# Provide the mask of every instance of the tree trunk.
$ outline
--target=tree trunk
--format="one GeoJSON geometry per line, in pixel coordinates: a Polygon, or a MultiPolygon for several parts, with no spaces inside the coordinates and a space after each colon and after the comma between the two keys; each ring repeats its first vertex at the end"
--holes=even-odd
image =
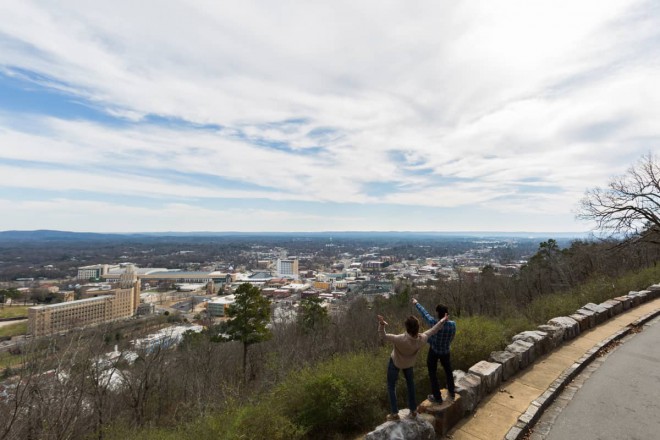
{"type": "Polygon", "coordinates": [[[243,360],[242,364],[243,376],[243,383],[247,383],[246,369],[247,365],[247,360],[248,344],[244,343],[243,344],[243,360]]]}

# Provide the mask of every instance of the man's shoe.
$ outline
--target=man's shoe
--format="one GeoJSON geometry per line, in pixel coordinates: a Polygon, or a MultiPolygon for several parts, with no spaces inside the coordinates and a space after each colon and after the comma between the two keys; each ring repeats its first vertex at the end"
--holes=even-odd
{"type": "Polygon", "coordinates": [[[410,412],[407,416],[407,418],[411,419],[415,419],[417,416],[417,412],[415,411],[410,411],[410,412]]]}
{"type": "Polygon", "coordinates": [[[426,399],[435,404],[441,404],[442,402],[442,398],[438,399],[436,398],[431,394],[429,394],[426,399]]]}
{"type": "Polygon", "coordinates": [[[386,421],[396,421],[400,420],[399,414],[398,413],[394,413],[392,414],[388,414],[386,417],[386,421]]]}
{"type": "Polygon", "coordinates": [[[445,400],[448,402],[453,402],[455,399],[455,394],[453,393],[449,393],[445,400]]]}

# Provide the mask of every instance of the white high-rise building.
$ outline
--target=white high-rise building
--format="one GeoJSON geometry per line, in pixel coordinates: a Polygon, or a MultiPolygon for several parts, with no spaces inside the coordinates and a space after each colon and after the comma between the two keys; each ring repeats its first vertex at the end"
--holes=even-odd
{"type": "Polygon", "coordinates": [[[298,262],[297,258],[291,258],[287,259],[277,259],[277,273],[278,277],[291,277],[295,279],[299,279],[298,268],[298,262]]]}
{"type": "Polygon", "coordinates": [[[105,275],[112,269],[120,268],[118,265],[99,264],[99,265],[84,266],[78,268],[77,279],[86,281],[90,279],[100,279],[105,275]]]}

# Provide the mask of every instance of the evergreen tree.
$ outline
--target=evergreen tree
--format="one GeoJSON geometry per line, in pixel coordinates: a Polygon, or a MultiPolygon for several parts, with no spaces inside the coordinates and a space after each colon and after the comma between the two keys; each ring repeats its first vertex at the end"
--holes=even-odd
{"type": "Polygon", "coordinates": [[[300,306],[298,316],[298,322],[304,332],[309,332],[324,326],[329,322],[327,311],[322,305],[322,299],[315,297],[304,298],[300,303],[300,306]]]}
{"type": "Polygon", "coordinates": [[[232,318],[228,323],[226,332],[230,339],[242,342],[243,346],[243,378],[246,379],[246,370],[248,349],[250,345],[270,339],[271,333],[267,326],[270,319],[270,301],[262,295],[261,290],[257,287],[249,283],[243,283],[237,289],[235,293],[236,302],[228,308],[227,316],[232,318]]]}

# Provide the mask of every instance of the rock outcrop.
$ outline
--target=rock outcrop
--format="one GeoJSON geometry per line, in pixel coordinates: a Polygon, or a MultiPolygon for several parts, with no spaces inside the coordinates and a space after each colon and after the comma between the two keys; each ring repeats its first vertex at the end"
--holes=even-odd
{"type": "Polygon", "coordinates": [[[402,410],[398,413],[401,419],[397,421],[389,421],[380,425],[373,431],[366,435],[365,440],[404,440],[408,439],[423,440],[434,440],[436,436],[433,425],[424,417],[408,418],[409,410],[402,410]]]}

